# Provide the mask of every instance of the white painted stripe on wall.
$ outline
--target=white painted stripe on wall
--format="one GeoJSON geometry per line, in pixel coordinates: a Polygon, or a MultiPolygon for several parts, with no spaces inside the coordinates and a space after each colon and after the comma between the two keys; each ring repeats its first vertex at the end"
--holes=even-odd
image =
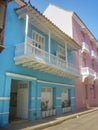
{"type": "Polygon", "coordinates": [[[29,111],[33,111],[37,109],[33,108],[31,109],[29,109],[29,111]]]}
{"type": "Polygon", "coordinates": [[[64,84],[52,82],[43,81],[41,80],[36,80],[39,82],[50,84],[60,85],[61,87],[61,85],[64,86],[74,87],[74,85],[64,84]]]}
{"type": "Polygon", "coordinates": [[[33,109],[29,109],[29,111],[41,110],[41,108],[37,109],[35,108],[31,108],[33,109]]]}
{"type": "Polygon", "coordinates": [[[10,100],[10,97],[0,97],[0,100],[10,100]]]}
{"type": "Polygon", "coordinates": [[[74,87],[74,85],[64,84],[53,82],[49,82],[42,80],[38,80],[34,77],[23,75],[14,73],[6,72],[7,77],[8,76],[11,76],[25,79],[32,80],[37,80],[37,83],[38,82],[40,82],[48,84],[52,84],[62,86],[74,87]]]}
{"type": "Polygon", "coordinates": [[[37,97],[38,100],[41,100],[41,97],[37,97]]]}
{"type": "Polygon", "coordinates": [[[27,76],[19,74],[6,72],[7,77],[8,76],[11,76],[21,78],[32,80],[36,80],[38,79],[30,76],[27,76]]]}
{"type": "Polygon", "coordinates": [[[4,113],[0,113],[1,115],[4,114],[9,114],[9,112],[2,112],[4,113]]]}
{"type": "Polygon", "coordinates": [[[75,97],[71,97],[71,99],[75,99],[75,97]]]}
{"type": "Polygon", "coordinates": [[[56,108],[61,108],[63,106],[56,106],[56,108]]]}
{"type": "Polygon", "coordinates": [[[58,100],[62,99],[62,97],[56,97],[57,101],[58,100]]]}
{"type": "Polygon", "coordinates": [[[35,97],[30,98],[33,100],[35,100],[35,97]]]}

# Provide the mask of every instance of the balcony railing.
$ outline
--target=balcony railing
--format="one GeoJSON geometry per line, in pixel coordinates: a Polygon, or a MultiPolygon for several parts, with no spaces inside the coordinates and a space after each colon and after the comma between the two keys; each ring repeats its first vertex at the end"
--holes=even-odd
{"type": "Polygon", "coordinates": [[[95,72],[94,76],[94,80],[98,80],[98,73],[95,72]]]}
{"type": "MultiPolygon", "coordinates": [[[[28,40],[26,44],[22,43],[17,45],[15,51],[15,57],[14,59],[16,64],[22,64],[23,66],[27,66],[32,68],[33,67],[38,68],[42,70],[47,71],[51,73],[58,74],[62,76],[75,77],[79,76],[80,75],[80,71],[79,68],[70,63],[69,63],[58,57],[52,54],[50,54],[47,52],[31,44],[31,43],[30,39],[28,43],[28,40]]],[[[32,41],[33,43],[33,40],[32,41]]]]}
{"type": "Polygon", "coordinates": [[[82,44],[82,53],[85,52],[85,53],[89,53],[89,47],[84,41],[82,44]]]}
{"type": "Polygon", "coordinates": [[[94,70],[88,67],[83,67],[81,70],[82,75],[93,76],[94,76],[94,70]]]}
{"type": "Polygon", "coordinates": [[[91,52],[91,57],[92,59],[96,59],[97,57],[96,53],[93,49],[91,52]]]}
{"type": "Polygon", "coordinates": [[[89,77],[94,78],[95,74],[95,71],[92,69],[88,67],[85,67],[81,68],[82,79],[84,82],[85,78],[89,77]]]}

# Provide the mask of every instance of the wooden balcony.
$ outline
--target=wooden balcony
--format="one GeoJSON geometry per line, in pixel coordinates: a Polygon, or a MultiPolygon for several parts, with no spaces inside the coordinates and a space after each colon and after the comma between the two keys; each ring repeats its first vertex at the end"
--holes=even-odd
{"type": "MultiPolygon", "coordinates": [[[[60,58],[43,50],[38,48],[32,44],[31,43],[31,42],[27,40],[27,43],[23,43],[19,44],[16,45],[15,54],[15,59],[14,57],[15,63],[16,64],[21,64],[21,65],[29,67],[29,68],[38,69],[42,71],[46,71],[46,72],[54,74],[65,77],[74,78],[78,77],[80,75],[80,71],[79,68],[78,68],[72,64],[67,62],[60,58]]],[[[33,38],[32,41],[33,43],[33,38]]]]}

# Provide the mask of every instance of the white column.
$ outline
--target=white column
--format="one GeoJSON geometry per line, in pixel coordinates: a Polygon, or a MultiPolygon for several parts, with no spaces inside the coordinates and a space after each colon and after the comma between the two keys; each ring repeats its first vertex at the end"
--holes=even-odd
{"type": "Polygon", "coordinates": [[[49,58],[49,62],[50,64],[50,60],[51,48],[51,34],[49,30],[48,41],[48,48],[49,58]]]}
{"type": "Polygon", "coordinates": [[[28,25],[29,17],[27,13],[26,15],[26,19],[25,32],[25,49],[24,53],[26,53],[27,44],[27,40],[28,30],[28,25]]]}
{"type": "Polygon", "coordinates": [[[27,40],[28,28],[28,23],[29,17],[27,13],[26,15],[26,19],[25,32],[25,43],[27,40]]]}
{"type": "Polygon", "coordinates": [[[68,69],[68,63],[67,52],[67,43],[65,43],[65,51],[66,63],[66,69],[68,69]]]}
{"type": "Polygon", "coordinates": [[[65,43],[65,51],[66,63],[68,61],[67,54],[67,43],[65,43]]]}

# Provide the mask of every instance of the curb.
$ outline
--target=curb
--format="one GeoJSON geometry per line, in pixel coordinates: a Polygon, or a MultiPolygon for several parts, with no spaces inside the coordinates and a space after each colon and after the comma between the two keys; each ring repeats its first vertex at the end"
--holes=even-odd
{"type": "Polygon", "coordinates": [[[87,110],[83,112],[79,112],[74,114],[68,115],[64,117],[61,118],[63,119],[56,119],[58,120],[47,122],[49,123],[39,124],[39,125],[28,128],[28,130],[39,130],[44,129],[51,126],[62,123],[63,122],[70,119],[77,118],[80,116],[91,113],[92,112],[97,111],[98,109],[98,108],[92,108],[94,109],[87,110]]]}

